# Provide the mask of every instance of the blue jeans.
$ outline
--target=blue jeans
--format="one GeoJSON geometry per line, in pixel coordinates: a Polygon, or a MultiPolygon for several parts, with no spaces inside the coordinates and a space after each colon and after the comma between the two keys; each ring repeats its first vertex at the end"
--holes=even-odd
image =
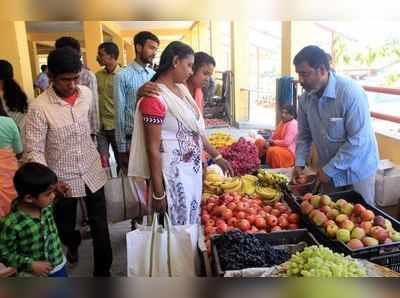
{"type": "Polygon", "coordinates": [[[61,269],[55,272],[48,275],[48,277],[68,277],[67,271],[66,270],[66,266],[64,265],[61,269]]]}

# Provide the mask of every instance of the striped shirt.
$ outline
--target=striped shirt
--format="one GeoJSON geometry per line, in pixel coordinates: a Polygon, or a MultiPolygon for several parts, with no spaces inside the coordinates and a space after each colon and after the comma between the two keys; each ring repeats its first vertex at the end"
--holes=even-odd
{"type": "Polygon", "coordinates": [[[93,98],[92,103],[90,106],[90,113],[89,111],[91,134],[94,135],[98,134],[100,130],[100,117],[99,106],[98,89],[97,82],[95,74],[88,69],[83,65],[80,75],[79,80],[79,84],[88,87],[92,92],[93,98]]]}
{"type": "Polygon", "coordinates": [[[86,197],[85,184],[93,193],[104,186],[107,178],[104,170],[101,165],[100,157],[95,145],[90,137],[89,112],[92,101],[92,93],[87,87],[78,85],[78,97],[73,107],[59,97],[57,95],[52,87],[50,87],[38,97],[36,101],[31,105],[26,118],[26,126],[25,131],[27,156],[28,160],[39,162],[49,166],[57,175],[60,180],[70,185],[72,190],[72,197],[86,197]]]}
{"type": "Polygon", "coordinates": [[[139,65],[136,61],[119,71],[114,78],[114,96],[116,116],[116,139],[119,152],[127,152],[129,144],[126,137],[132,135],[133,127],[134,115],[136,107],[138,89],[152,78],[155,73],[153,69],[139,65]]]}

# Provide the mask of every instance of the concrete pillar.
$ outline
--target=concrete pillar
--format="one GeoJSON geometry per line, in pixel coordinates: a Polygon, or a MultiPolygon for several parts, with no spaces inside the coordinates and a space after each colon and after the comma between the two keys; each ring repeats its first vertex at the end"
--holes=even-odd
{"type": "Polygon", "coordinates": [[[85,53],[86,65],[94,72],[98,71],[101,67],[97,62],[96,58],[97,56],[97,51],[98,47],[103,41],[103,37],[102,26],[101,22],[93,21],[84,21],[83,26],[85,46],[85,53]]]}
{"type": "Polygon", "coordinates": [[[221,34],[220,21],[211,21],[211,50],[211,54],[214,58],[216,62],[216,70],[225,71],[225,69],[220,68],[222,61],[226,58],[223,55],[221,47],[221,34]]]}
{"type": "Polygon", "coordinates": [[[31,68],[32,77],[33,81],[35,80],[36,76],[40,73],[40,69],[38,57],[37,48],[37,43],[29,40],[28,43],[29,52],[31,68]]]}
{"type": "Polygon", "coordinates": [[[198,23],[199,31],[199,51],[202,51],[210,54],[211,53],[211,49],[210,30],[210,21],[201,21],[198,23]]]}
{"type": "Polygon", "coordinates": [[[1,21],[0,26],[2,29],[0,35],[3,41],[3,42],[0,48],[0,57],[10,62],[13,66],[15,79],[26,93],[30,100],[34,98],[33,84],[31,66],[28,47],[26,28],[24,21],[1,21]]]}
{"type": "Polygon", "coordinates": [[[236,123],[245,121],[249,121],[250,113],[249,107],[250,93],[249,87],[250,87],[249,77],[250,73],[250,57],[249,34],[249,24],[247,20],[241,20],[232,22],[231,23],[231,62],[233,74],[234,96],[234,101],[233,105],[234,109],[234,119],[236,123]]]}
{"type": "Polygon", "coordinates": [[[127,63],[127,64],[131,64],[134,60],[136,55],[135,56],[135,51],[134,46],[132,42],[125,42],[126,55],[127,63]]]}
{"type": "Polygon", "coordinates": [[[119,50],[119,52],[118,63],[123,66],[127,65],[126,64],[124,52],[125,52],[125,42],[123,38],[121,36],[117,35],[113,35],[112,39],[114,43],[118,46],[119,50]]]}

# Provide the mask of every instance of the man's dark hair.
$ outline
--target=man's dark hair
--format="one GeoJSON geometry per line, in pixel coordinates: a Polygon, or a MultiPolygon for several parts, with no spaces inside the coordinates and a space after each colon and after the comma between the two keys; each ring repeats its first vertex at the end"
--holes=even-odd
{"type": "Polygon", "coordinates": [[[82,68],[82,64],[80,59],[80,55],[74,50],[69,47],[64,47],[62,48],[58,48],[52,51],[48,56],[48,60],[47,62],[49,71],[51,75],[55,76],[66,73],[79,73],[82,68]]]}
{"type": "Polygon", "coordinates": [[[38,198],[40,194],[45,192],[52,186],[56,184],[58,180],[56,174],[50,169],[42,164],[33,162],[30,162],[25,164],[20,168],[17,171],[13,179],[14,185],[20,199],[24,198],[26,195],[30,195],[35,198],[38,198]]]}
{"type": "Polygon", "coordinates": [[[46,71],[47,67],[47,65],[41,65],[41,67],[40,67],[42,72],[46,71]]]}
{"type": "Polygon", "coordinates": [[[113,42],[103,42],[103,43],[99,45],[98,49],[103,49],[106,54],[113,56],[117,61],[119,54],[119,49],[117,45],[113,42]]]}
{"type": "Polygon", "coordinates": [[[328,72],[330,69],[330,67],[328,59],[326,52],[317,46],[312,46],[312,45],[304,48],[295,56],[293,61],[294,65],[299,65],[304,62],[308,63],[312,68],[317,69],[321,66],[324,66],[328,72]]]}
{"type": "Polygon", "coordinates": [[[215,68],[216,64],[215,59],[211,56],[208,54],[204,52],[196,52],[194,56],[193,73],[195,74],[199,68],[205,65],[212,64],[215,68]]]}
{"type": "Polygon", "coordinates": [[[136,45],[140,45],[144,46],[144,45],[147,40],[151,40],[157,42],[155,43],[160,44],[160,41],[156,35],[148,31],[141,31],[134,36],[134,42],[135,52],[136,50],[136,45]]]}
{"type": "Polygon", "coordinates": [[[81,53],[81,49],[80,44],[78,40],[72,37],[68,36],[63,36],[56,40],[55,45],[56,49],[60,48],[69,47],[75,50],[80,54],[81,53]]]}

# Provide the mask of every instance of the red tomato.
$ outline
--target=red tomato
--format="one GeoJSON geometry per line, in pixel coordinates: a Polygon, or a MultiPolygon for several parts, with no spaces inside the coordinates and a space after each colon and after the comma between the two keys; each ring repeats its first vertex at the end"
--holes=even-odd
{"type": "Polygon", "coordinates": [[[291,213],[288,218],[289,223],[292,224],[298,224],[300,220],[299,215],[295,213],[291,213]]]}
{"type": "Polygon", "coordinates": [[[230,226],[236,227],[238,221],[236,217],[231,217],[233,218],[228,219],[227,224],[230,226]]]}
{"type": "Polygon", "coordinates": [[[246,213],[242,211],[239,211],[237,214],[237,218],[240,219],[244,219],[246,217],[246,213]]]}
{"type": "Polygon", "coordinates": [[[231,209],[226,209],[222,214],[222,218],[225,220],[227,220],[233,216],[233,213],[231,209]]]}
{"type": "Polygon", "coordinates": [[[272,209],[270,213],[275,216],[278,217],[280,216],[281,212],[277,209],[272,209]]]}
{"type": "Polygon", "coordinates": [[[237,206],[237,204],[233,202],[231,202],[227,204],[227,208],[233,211],[234,211],[237,206]]]}
{"type": "Polygon", "coordinates": [[[274,227],[278,224],[278,219],[277,217],[273,215],[269,215],[267,218],[267,222],[269,226],[274,227]]]}
{"type": "Polygon", "coordinates": [[[267,216],[267,212],[263,210],[262,210],[258,212],[258,216],[265,218],[267,216]]]}
{"type": "Polygon", "coordinates": [[[203,225],[207,225],[206,224],[210,218],[211,217],[207,214],[203,214],[201,218],[201,221],[203,225]]]}
{"type": "Polygon", "coordinates": [[[265,229],[266,227],[266,220],[262,217],[259,216],[255,218],[255,223],[254,221],[255,226],[259,229],[265,229]]]}
{"type": "Polygon", "coordinates": [[[288,222],[287,218],[282,216],[280,216],[278,220],[278,222],[279,226],[283,229],[287,227],[289,223],[288,222]]]}
{"type": "Polygon", "coordinates": [[[226,232],[228,228],[228,225],[227,224],[223,222],[224,223],[220,223],[218,224],[216,229],[217,233],[222,234],[226,232]]]}
{"type": "Polygon", "coordinates": [[[246,218],[249,222],[251,225],[255,222],[255,220],[256,216],[253,214],[248,214],[246,217],[246,218]]]}
{"type": "Polygon", "coordinates": [[[245,211],[249,214],[255,215],[257,213],[255,209],[250,207],[251,208],[249,208],[245,211]]]}
{"type": "Polygon", "coordinates": [[[215,225],[216,226],[217,226],[224,223],[226,222],[222,219],[217,219],[215,225]]]}
{"type": "Polygon", "coordinates": [[[271,230],[271,232],[280,231],[283,229],[279,226],[274,226],[271,230]]]}
{"type": "Polygon", "coordinates": [[[250,233],[257,233],[258,231],[258,229],[254,226],[252,226],[249,232],[250,233]]]}
{"type": "Polygon", "coordinates": [[[213,219],[209,219],[206,224],[208,226],[215,226],[215,221],[213,219]]]}
{"type": "Polygon", "coordinates": [[[238,227],[241,231],[245,232],[249,230],[250,229],[250,225],[249,221],[245,219],[241,219],[238,223],[238,227]]]}
{"type": "Polygon", "coordinates": [[[272,207],[268,205],[269,206],[264,206],[264,208],[263,208],[265,212],[270,213],[272,211],[272,207]]]}
{"type": "Polygon", "coordinates": [[[206,226],[205,230],[205,234],[208,235],[212,235],[216,233],[216,228],[213,226],[209,226],[211,225],[207,226],[206,226]]]}
{"type": "Polygon", "coordinates": [[[210,213],[211,213],[215,205],[215,203],[207,203],[206,208],[206,210],[210,213]]]}

